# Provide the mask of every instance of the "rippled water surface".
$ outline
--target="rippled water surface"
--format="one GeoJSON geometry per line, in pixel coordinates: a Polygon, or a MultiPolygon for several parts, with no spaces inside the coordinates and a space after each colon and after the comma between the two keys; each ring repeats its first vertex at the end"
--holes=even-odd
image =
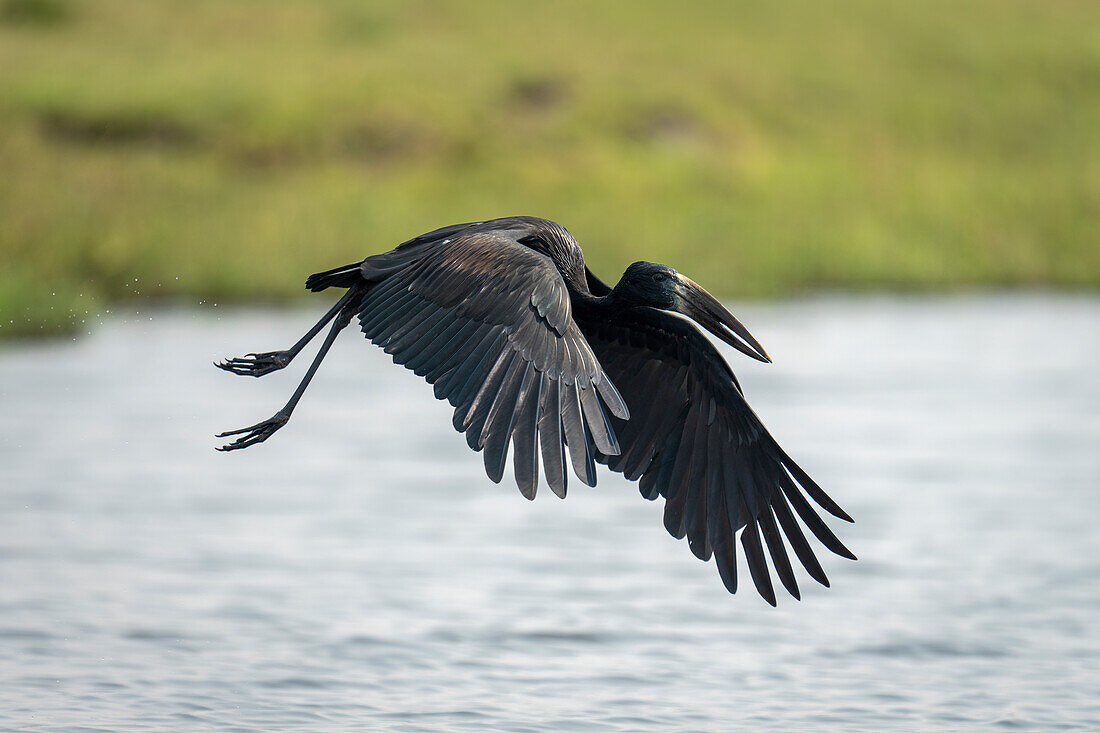
{"type": "Polygon", "coordinates": [[[1100,729],[1100,298],[1037,296],[930,299],[819,299],[772,305],[733,305],[777,362],[761,366],[726,350],[753,405],[783,445],[858,521],[831,525],[861,559],[855,563],[820,552],[832,590],[800,575],[804,601],[783,598],[773,610],[747,588],[729,597],[714,570],[663,531],[660,505],[642,500],[633,484],[602,471],[597,490],[576,484],[564,502],[543,489],[531,504],[510,484],[492,485],[428,387],[350,330],[342,337],[289,425],[267,443],[236,454],[215,453],[213,433],[266,418],[285,401],[307,363],[259,380],[231,376],[209,365],[214,358],[289,346],[327,306],[319,297],[316,311],[159,312],[110,321],[82,340],[0,345],[0,729],[506,731],[1100,729]]]}

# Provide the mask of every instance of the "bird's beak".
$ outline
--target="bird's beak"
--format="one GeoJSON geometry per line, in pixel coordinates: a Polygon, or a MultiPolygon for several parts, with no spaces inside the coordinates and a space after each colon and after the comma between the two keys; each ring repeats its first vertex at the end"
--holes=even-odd
{"type": "Polygon", "coordinates": [[[680,296],[680,312],[694,320],[720,339],[745,354],[761,362],[770,363],[771,359],[760,344],[740,322],[718,301],[697,284],[683,275],[679,275],[678,292],[680,296]]]}

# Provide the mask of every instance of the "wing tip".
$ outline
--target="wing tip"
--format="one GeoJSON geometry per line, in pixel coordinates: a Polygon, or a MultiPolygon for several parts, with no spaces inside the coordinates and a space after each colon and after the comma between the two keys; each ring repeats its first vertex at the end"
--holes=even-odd
{"type": "Polygon", "coordinates": [[[630,420],[630,412],[629,407],[614,384],[604,371],[601,370],[599,380],[596,385],[600,395],[613,416],[622,420],[630,420]]]}
{"type": "Polygon", "coordinates": [[[854,524],[855,520],[833,499],[780,447],[776,445],[781,457],[781,464],[790,475],[819,506],[833,516],[846,522],[854,524]]]}

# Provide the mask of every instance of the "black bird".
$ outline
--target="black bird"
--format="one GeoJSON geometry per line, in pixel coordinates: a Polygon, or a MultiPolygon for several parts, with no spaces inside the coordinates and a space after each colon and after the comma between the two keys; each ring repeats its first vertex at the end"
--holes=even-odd
{"type": "Polygon", "coordinates": [[[453,424],[475,451],[482,451],[487,475],[495,482],[501,481],[510,442],[517,487],[530,500],[536,495],[540,449],[546,483],[560,497],[566,496],[566,460],[583,483],[594,487],[596,461],[637,481],[645,499],[665,498],[664,526],[676,538],[687,536],[690,550],[704,562],[713,555],[725,587],[733,594],[737,586],[735,533],[739,530],[751,578],[762,597],[774,606],[776,599],[765,558],[765,545],[778,579],[795,598],[801,597],[781,534],[811,577],[827,587],[829,582],[795,517],[831,552],[856,559],[823,522],[804,494],[832,515],[850,522],[851,518],[782,450],[747,404],[735,375],[713,345],[683,314],[746,355],[765,363],[771,360],[746,328],[700,286],[669,267],[641,261],[631,265],[612,289],[587,270],[579,244],[567,230],[552,221],[530,217],[511,217],[445,227],[412,239],[383,254],[310,276],[305,287],[315,292],[331,287],[346,288],[345,294],[309,332],[288,350],[253,354],[216,364],[233,373],[258,377],[286,366],[329,322],[333,323],[321,348],[289,402],[270,419],[217,437],[241,436],[218,450],[230,451],[263,442],[285,424],[339,332],[356,316],[366,337],[431,384],[454,407],[453,424]]]}

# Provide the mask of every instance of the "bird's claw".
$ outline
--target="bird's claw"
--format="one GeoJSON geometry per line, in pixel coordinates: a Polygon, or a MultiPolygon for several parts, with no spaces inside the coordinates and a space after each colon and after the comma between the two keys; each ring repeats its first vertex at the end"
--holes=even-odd
{"type": "Polygon", "coordinates": [[[214,364],[219,368],[240,375],[258,377],[283,368],[288,365],[292,357],[288,351],[276,351],[274,352],[252,353],[240,358],[231,358],[214,364]]]}
{"type": "Polygon", "coordinates": [[[242,435],[233,442],[215,449],[221,451],[230,451],[245,448],[264,441],[289,421],[289,414],[281,412],[266,420],[245,428],[224,432],[216,435],[216,437],[227,437],[235,435],[242,435]]]}

